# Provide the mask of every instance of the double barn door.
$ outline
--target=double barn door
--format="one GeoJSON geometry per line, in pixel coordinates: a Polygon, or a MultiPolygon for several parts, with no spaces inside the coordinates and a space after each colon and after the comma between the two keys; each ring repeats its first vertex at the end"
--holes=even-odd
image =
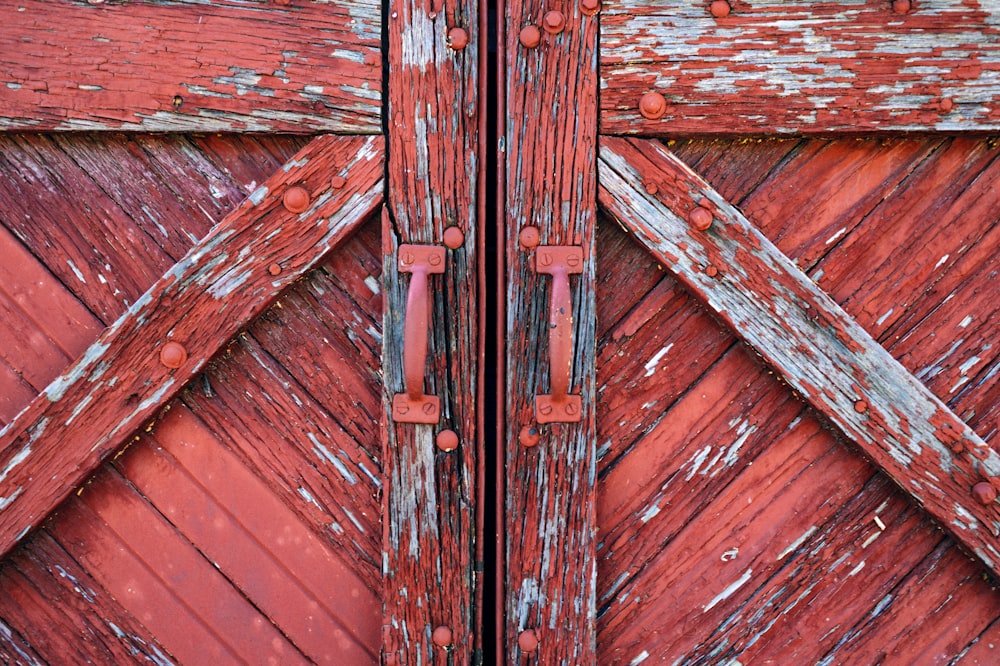
{"type": "Polygon", "coordinates": [[[989,11],[940,1],[788,6],[787,2],[513,2],[504,7],[430,1],[123,2],[22,0],[5,18],[0,69],[0,243],[5,251],[0,464],[0,649],[6,661],[462,664],[819,663],[990,659],[1000,605],[989,576],[1000,570],[999,458],[983,439],[997,430],[997,212],[996,84],[998,30],[989,11]],[[487,11],[499,16],[497,80],[488,64],[487,11]]]}

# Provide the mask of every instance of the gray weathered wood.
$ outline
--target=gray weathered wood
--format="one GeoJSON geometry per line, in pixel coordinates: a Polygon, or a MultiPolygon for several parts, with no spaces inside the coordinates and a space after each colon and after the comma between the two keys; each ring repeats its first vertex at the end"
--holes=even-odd
{"type": "Polygon", "coordinates": [[[972,486],[985,481],[998,488],[1000,457],[746,220],[744,216],[683,163],[658,143],[605,137],[600,148],[600,203],[629,231],[745,341],[771,364],[802,397],[821,412],[992,571],[1000,573],[1000,512],[995,501],[984,506],[972,497],[972,486]],[[702,232],[687,221],[697,206],[709,210],[715,222],[702,232]]]}
{"type": "Polygon", "coordinates": [[[324,136],[314,140],[211,231],[124,313],[79,359],[0,432],[0,553],[8,551],[108,456],[121,448],[139,427],[148,422],[236,333],[271,304],[281,291],[309,269],[353,231],[382,200],[383,143],[381,137],[348,137],[324,136]],[[283,193],[291,186],[304,187],[312,195],[308,207],[302,213],[291,213],[282,204],[283,193]],[[188,357],[174,370],[161,363],[160,352],[169,341],[183,345],[188,357]],[[331,174],[345,174],[347,183],[339,189],[331,184],[331,174]]]}
{"type": "Polygon", "coordinates": [[[950,0],[912,0],[909,12],[897,13],[891,0],[815,3],[781,0],[731,0],[731,14],[717,19],[709,12],[710,2],[617,0],[603,3],[601,41],[601,128],[605,134],[664,133],[813,133],[916,130],[921,131],[994,131],[1000,127],[1000,105],[996,104],[997,74],[1000,69],[1000,12],[995,2],[954,2],[950,0]],[[638,112],[639,97],[650,90],[662,93],[668,102],[664,117],[649,121],[638,112]]]}

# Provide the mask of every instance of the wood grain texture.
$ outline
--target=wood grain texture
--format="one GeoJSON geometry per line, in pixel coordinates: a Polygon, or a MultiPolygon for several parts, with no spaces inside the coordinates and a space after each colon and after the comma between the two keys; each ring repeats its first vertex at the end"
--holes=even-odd
{"type": "Polygon", "coordinates": [[[971,486],[985,479],[992,482],[1000,468],[997,454],[826,296],[740,214],[688,168],[659,146],[609,138],[601,147],[601,201],[655,255],[777,370],[802,396],[829,419],[994,572],[998,567],[996,506],[983,506],[971,498],[971,486]],[[696,231],[685,219],[696,205],[708,207],[717,219],[709,231],[696,231]],[[648,194],[641,183],[656,180],[658,195],[648,194]],[[704,273],[708,264],[717,267],[721,274],[714,278],[704,273]]]}
{"type": "Polygon", "coordinates": [[[0,49],[7,55],[0,67],[0,130],[113,130],[191,132],[275,132],[312,133],[320,131],[373,134],[379,132],[381,100],[380,4],[369,0],[345,2],[247,3],[224,0],[205,2],[186,0],[152,3],[56,3],[28,0],[6,14],[0,49]]]}
{"type": "Polygon", "coordinates": [[[407,0],[388,7],[388,203],[383,216],[383,356],[385,432],[383,454],[383,537],[384,617],[383,649],[387,663],[410,664],[481,663],[475,601],[482,598],[475,499],[479,494],[479,442],[483,441],[477,425],[480,396],[479,248],[481,244],[477,197],[481,156],[479,152],[481,51],[480,10],[478,2],[428,2],[407,0]],[[424,391],[441,399],[441,417],[437,425],[395,424],[391,411],[393,396],[404,391],[403,355],[408,275],[398,272],[397,249],[400,244],[442,244],[445,229],[455,226],[465,234],[460,246],[446,251],[444,274],[430,276],[430,327],[424,391]],[[458,434],[458,448],[448,453],[435,448],[435,436],[445,428],[458,434]],[[438,645],[431,640],[436,627],[448,627],[452,637],[450,644],[438,645]],[[450,32],[463,29],[469,41],[462,49],[450,48],[450,32]]]}
{"type": "Polygon", "coordinates": [[[317,139],[222,222],[165,275],[89,348],[77,363],[53,383],[0,433],[0,445],[4,466],[2,488],[5,509],[0,518],[1,545],[5,552],[94,469],[100,460],[120,447],[137,427],[146,421],[246,323],[266,308],[282,290],[355,229],[382,197],[380,138],[339,138],[330,136],[317,139]],[[288,213],[279,202],[283,191],[295,183],[310,188],[313,202],[301,215],[288,213]],[[175,372],[159,364],[159,350],[168,339],[183,343],[190,358],[175,372]],[[330,173],[342,169],[350,175],[343,190],[330,186],[330,173]],[[281,273],[272,276],[269,266],[279,264],[281,273]]]}
{"type": "Polygon", "coordinates": [[[604,134],[690,133],[695,134],[759,134],[888,131],[991,131],[1000,127],[1000,108],[995,101],[995,78],[1000,66],[1000,15],[991,3],[928,0],[910,3],[910,12],[894,13],[892,2],[804,3],[769,0],[762,2],[731,1],[732,11],[726,18],[713,18],[707,2],[622,0],[603,4],[601,42],[601,127],[604,134]],[[659,91],[668,101],[664,117],[648,121],[638,111],[639,98],[648,91],[659,91]]]}
{"type": "Polygon", "coordinates": [[[596,518],[594,506],[595,464],[595,404],[594,235],[596,223],[597,51],[598,18],[584,14],[575,2],[556,6],[533,0],[507,3],[505,20],[506,90],[504,133],[506,204],[504,227],[506,364],[504,457],[506,497],[504,527],[506,543],[505,658],[508,663],[553,664],[582,664],[595,662],[595,576],[596,518]],[[532,269],[538,250],[519,245],[519,232],[529,226],[537,228],[540,245],[581,246],[584,258],[582,274],[570,276],[573,346],[569,393],[582,396],[582,421],[537,426],[534,410],[535,395],[552,393],[549,375],[549,301],[554,279],[532,269]],[[562,12],[566,28],[555,34],[542,29],[544,15],[554,8],[562,12]],[[519,31],[528,24],[538,27],[541,37],[537,47],[527,48],[519,42],[519,31]],[[519,634],[531,629],[539,641],[538,650],[526,654],[519,645],[519,634]],[[537,428],[540,442],[531,448],[518,441],[522,428],[537,428]]]}

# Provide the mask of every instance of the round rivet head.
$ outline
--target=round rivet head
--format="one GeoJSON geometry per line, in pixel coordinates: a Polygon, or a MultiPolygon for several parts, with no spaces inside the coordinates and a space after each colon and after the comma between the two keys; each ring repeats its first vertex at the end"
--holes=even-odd
{"type": "Polygon", "coordinates": [[[718,268],[713,265],[709,264],[704,270],[705,274],[709,277],[713,278],[718,275],[718,268]]]}
{"type": "Polygon", "coordinates": [[[283,271],[280,265],[276,263],[273,263],[269,266],[268,271],[270,275],[275,276],[279,275],[283,271]]]}
{"type": "Polygon", "coordinates": [[[458,447],[459,441],[458,435],[452,430],[443,430],[438,433],[435,439],[435,442],[438,449],[445,452],[449,452],[454,450],[458,447]]]}
{"type": "Polygon", "coordinates": [[[464,49],[468,45],[469,39],[467,31],[460,27],[452,27],[448,32],[447,44],[451,48],[456,51],[464,49]]]}
{"type": "Polygon", "coordinates": [[[520,30],[519,37],[519,42],[526,48],[534,48],[539,45],[541,38],[541,32],[536,25],[527,25],[520,30]]]}
{"type": "Polygon", "coordinates": [[[989,482],[983,481],[974,485],[972,489],[972,495],[978,502],[984,505],[988,505],[994,502],[997,498],[998,494],[996,489],[989,482]]]}
{"type": "Polygon", "coordinates": [[[345,186],[347,181],[345,177],[338,175],[331,178],[331,185],[333,189],[340,189],[345,186]]]}
{"type": "Polygon", "coordinates": [[[865,413],[868,409],[868,404],[863,400],[857,400],[854,404],[854,409],[857,413],[861,414],[865,413]]]}
{"type": "Polygon", "coordinates": [[[898,14],[904,14],[909,13],[912,7],[911,0],[893,0],[892,5],[893,11],[898,14]]]}
{"type": "Polygon", "coordinates": [[[527,629],[519,633],[518,640],[518,645],[522,652],[529,653],[534,653],[538,648],[539,644],[539,640],[536,633],[533,629],[527,629]]]}
{"type": "Polygon", "coordinates": [[[703,231],[711,227],[713,220],[713,215],[706,207],[698,206],[692,210],[689,216],[689,223],[696,229],[703,231]]]}
{"type": "Polygon", "coordinates": [[[667,107],[667,102],[662,94],[655,92],[648,92],[641,97],[639,103],[639,110],[643,117],[653,120],[661,118],[665,115],[667,107]]]}
{"type": "Polygon", "coordinates": [[[563,31],[565,27],[565,17],[561,12],[554,10],[546,13],[543,18],[543,29],[551,34],[557,34],[563,31]]]}
{"type": "Polygon", "coordinates": [[[283,204],[287,210],[293,213],[301,213],[308,209],[310,201],[310,195],[303,187],[295,186],[287,189],[283,196],[283,204]]]}
{"type": "Polygon", "coordinates": [[[723,18],[728,16],[731,11],[731,5],[725,0],[714,0],[710,5],[710,12],[714,18],[723,18]]]}
{"type": "Polygon", "coordinates": [[[176,342],[168,342],[160,349],[160,361],[166,368],[176,369],[181,367],[187,361],[187,353],[184,347],[180,344],[176,342]]]}
{"type": "Polygon", "coordinates": [[[465,238],[464,233],[458,226],[450,226],[445,229],[443,233],[443,242],[446,247],[454,250],[463,246],[465,238]]]}
{"type": "Polygon", "coordinates": [[[519,442],[521,445],[529,448],[537,445],[540,440],[540,435],[537,427],[531,426],[524,426],[519,433],[519,442]]]}
{"type": "Polygon", "coordinates": [[[523,249],[531,249],[538,246],[540,242],[540,235],[537,227],[531,226],[525,226],[519,233],[519,242],[523,249]]]}
{"type": "Polygon", "coordinates": [[[939,100],[938,107],[941,113],[949,113],[954,108],[954,103],[952,99],[946,97],[939,100]]]}
{"type": "Polygon", "coordinates": [[[452,644],[453,640],[453,633],[449,627],[445,626],[437,626],[432,633],[432,640],[434,644],[440,647],[446,647],[452,644]]]}

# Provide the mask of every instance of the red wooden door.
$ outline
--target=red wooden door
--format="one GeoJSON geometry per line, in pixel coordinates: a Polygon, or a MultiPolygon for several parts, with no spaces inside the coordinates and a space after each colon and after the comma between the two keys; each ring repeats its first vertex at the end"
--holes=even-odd
{"type": "Polygon", "coordinates": [[[995,87],[987,73],[996,66],[997,39],[991,9],[940,2],[797,5],[780,2],[509,3],[505,23],[505,181],[506,350],[504,610],[498,647],[512,663],[992,663],[1000,606],[995,588],[998,548],[997,492],[1000,459],[983,438],[997,436],[997,153],[995,87]],[[570,395],[582,396],[580,413],[553,419],[535,399],[564,383],[570,367],[570,395]],[[578,248],[584,260],[568,271],[569,298],[551,274],[564,245],[578,248]],[[560,352],[567,316],[570,309],[572,352],[560,352]],[[914,131],[970,132],[970,136],[902,135],[914,131]]]}
{"type": "Polygon", "coordinates": [[[479,454],[479,169],[479,16],[476,4],[428,8],[395,4],[385,26],[380,2],[219,2],[26,2],[8,10],[2,37],[0,239],[3,249],[0,468],[0,542],[7,557],[0,571],[0,649],[5,663],[413,663],[449,659],[471,664],[478,646],[481,542],[476,538],[479,454]],[[436,398],[437,411],[406,419],[399,397],[436,398]]]}

